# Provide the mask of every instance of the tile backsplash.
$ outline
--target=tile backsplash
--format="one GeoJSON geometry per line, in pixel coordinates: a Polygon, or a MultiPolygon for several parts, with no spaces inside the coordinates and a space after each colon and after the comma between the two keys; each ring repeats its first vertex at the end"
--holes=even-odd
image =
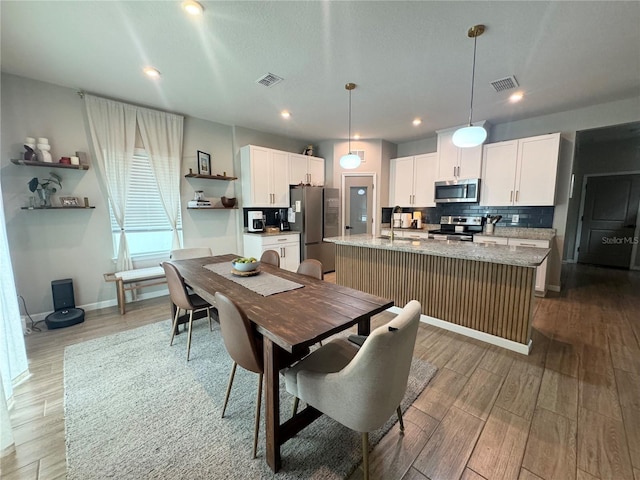
{"type": "MultiPolygon", "coordinates": [[[[501,207],[494,207],[480,206],[476,204],[453,204],[443,204],[436,207],[411,208],[405,207],[401,208],[403,213],[410,213],[418,210],[422,212],[423,222],[430,224],[440,224],[440,216],[455,215],[478,216],[495,215],[502,215],[502,218],[497,225],[504,227],[537,228],[552,228],[554,212],[554,207],[525,207],[521,206],[501,207]],[[518,215],[519,219],[518,223],[512,223],[513,215],[518,215]]],[[[383,206],[381,223],[390,223],[392,208],[383,206]]]]}

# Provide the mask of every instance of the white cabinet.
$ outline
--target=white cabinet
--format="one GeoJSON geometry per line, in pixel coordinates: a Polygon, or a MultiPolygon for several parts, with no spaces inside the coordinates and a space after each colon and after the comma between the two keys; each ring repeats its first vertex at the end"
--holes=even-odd
{"type": "Polygon", "coordinates": [[[289,180],[291,185],[297,185],[301,183],[317,186],[324,186],[325,182],[325,162],[323,158],[309,156],[300,154],[288,153],[289,165],[289,180]]]}
{"type": "Polygon", "coordinates": [[[265,235],[245,233],[243,237],[244,242],[244,257],[254,257],[259,259],[264,251],[269,250],[275,250],[280,256],[280,268],[295,272],[299,266],[300,260],[300,239],[299,234],[288,234],[263,236],[265,235]]]}
{"type": "MultiPolygon", "coordinates": [[[[453,134],[457,129],[450,129],[448,130],[438,131],[437,144],[438,164],[437,181],[477,178],[481,177],[482,159],[482,145],[476,147],[466,148],[459,148],[454,145],[452,140],[453,134]]],[[[483,122],[473,124],[482,126],[483,122]]]]}
{"type": "Polygon", "coordinates": [[[437,153],[431,153],[414,156],[392,159],[390,165],[390,181],[389,192],[390,206],[398,205],[402,206],[435,207],[434,196],[434,185],[437,173],[437,153]]]}
{"type": "MultiPolygon", "coordinates": [[[[550,240],[527,239],[504,237],[498,237],[487,235],[474,235],[474,243],[478,243],[498,245],[504,245],[524,247],[546,248],[550,248],[550,240]]],[[[548,261],[548,257],[536,268],[535,291],[536,295],[542,296],[546,295],[547,288],[546,283],[548,261]]]]}
{"type": "Polygon", "coordinates": [[[544,135],[484,145],[482,173],[481,195],[480,204],[484,206],[554,206],[560,137],[559,133],[544,135]]]}
{"type": "Polygon", "coordinates": [[[241,148],[241,178],[243,201],[244,207],[289,207],[289,153],[252,145],[248,145],[241,148]]]}

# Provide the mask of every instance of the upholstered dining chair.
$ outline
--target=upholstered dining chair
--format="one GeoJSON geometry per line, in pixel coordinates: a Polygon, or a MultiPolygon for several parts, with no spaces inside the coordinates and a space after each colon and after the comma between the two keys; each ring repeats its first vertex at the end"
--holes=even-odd
{"type": "Polygon", "coordinates": [[[342,424],[362,434],[363,462],[364,478],[369,479],[369,448],[368,433],[381,427],[395,411],[398,417],[401,433],[404,429],[400,404],[405,395],[421,311],[420,303],[412,299],[393,320],[371,332],[360,349],[345,338],[333,339],[284,372],[286,388],[289,393],[342,424]]]}
{"type": "Polygon", "coordinates": [[[272,265],[278,267],[280,266],[280,257],[276,250],[267,250],[265,251],[264,251],[260,259],[261,262],[264,263],[272,265]]]}
{"type": "Polygon", "coordinates": [[[304,259],[299,265],[297,269],[297,273],[321,280],[325,279],[324,278],[323,271],[323,267],[321,262],[315,259],[304,259]]]}
{"type": "Polygon", "coordinates": [[[210,330],[212,329],[211,316],[210,310],[213,306],[196,294],[188,292],[183,277],[175,266],[167,262],[163,262],[162,265],[165,272],[171,300],[176,307],[176,311],[173,324],[170,345],[171,346],[173,342],[181,309],[189,313],[188,335],[187,346],[187,362],[190,358],[190,348],[191,344],[193,316],[194,312],[206,309],[210,330]]]}
{"type": "Polygon", "coordinates": [[[180,260],[212,256],[212,250],[208,247],[195,247],[191,248],[185,248],[172,250],[170,253],[170,259],[175,260],[180,260]]]}
{"type": "MultiPolygon", "coordinates": [[[[215,299],[217,305],[221,332],[225,346],[233,362],[222,411],[222,418],[224,416],[230,395],[237,366],[238,365],[245,369],[258,374],[258,384],[255,415],[253,450],[251,456],[256,457],[259,429],[264,369],[262,340],[243,310],[231,299],[220,292],[216,292],[215,299]]],[[[296,357],[287,353],[283,354],[282,362],[283,366],[288,366],[309,352],[308,348],[296,357]]]]}

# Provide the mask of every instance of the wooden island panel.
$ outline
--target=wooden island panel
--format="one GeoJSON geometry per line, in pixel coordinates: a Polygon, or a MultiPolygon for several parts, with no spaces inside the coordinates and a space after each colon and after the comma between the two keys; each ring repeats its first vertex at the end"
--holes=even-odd
{"type": "Polygon", "coordinates": [[[336,244],[336,280],[338,284],[364,291],[380,297],[391,298],[397,306],[402,306],[412,299],[418,300],[422,306],[422,313],[431,317],[499,337],[525,345],[529,344],[534,297],[535,267],[510,265],[385,249],[336,244]]]}

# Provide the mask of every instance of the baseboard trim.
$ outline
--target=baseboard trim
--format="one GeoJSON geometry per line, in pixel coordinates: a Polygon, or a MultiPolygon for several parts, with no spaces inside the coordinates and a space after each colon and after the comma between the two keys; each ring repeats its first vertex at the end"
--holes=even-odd
{"type": "Polygon", "coordinates": [[[560,292],[561,290],[561,286],[559,285],[547,285],[547,289],[554,292],[560,292]]]}
{"type": "MultiPolygon", "coordinates": [[[[522,354],[529,355],[532,345],[531,339],[526,345],[466,327],[458,325],[432,317],[425,315],[421,315],[420,321],[424,323],[472,338],[522,354]]],[[[403,310],[399,307],[394,306],[386,310],[390,312],[397,314],[403,310]]]]}

